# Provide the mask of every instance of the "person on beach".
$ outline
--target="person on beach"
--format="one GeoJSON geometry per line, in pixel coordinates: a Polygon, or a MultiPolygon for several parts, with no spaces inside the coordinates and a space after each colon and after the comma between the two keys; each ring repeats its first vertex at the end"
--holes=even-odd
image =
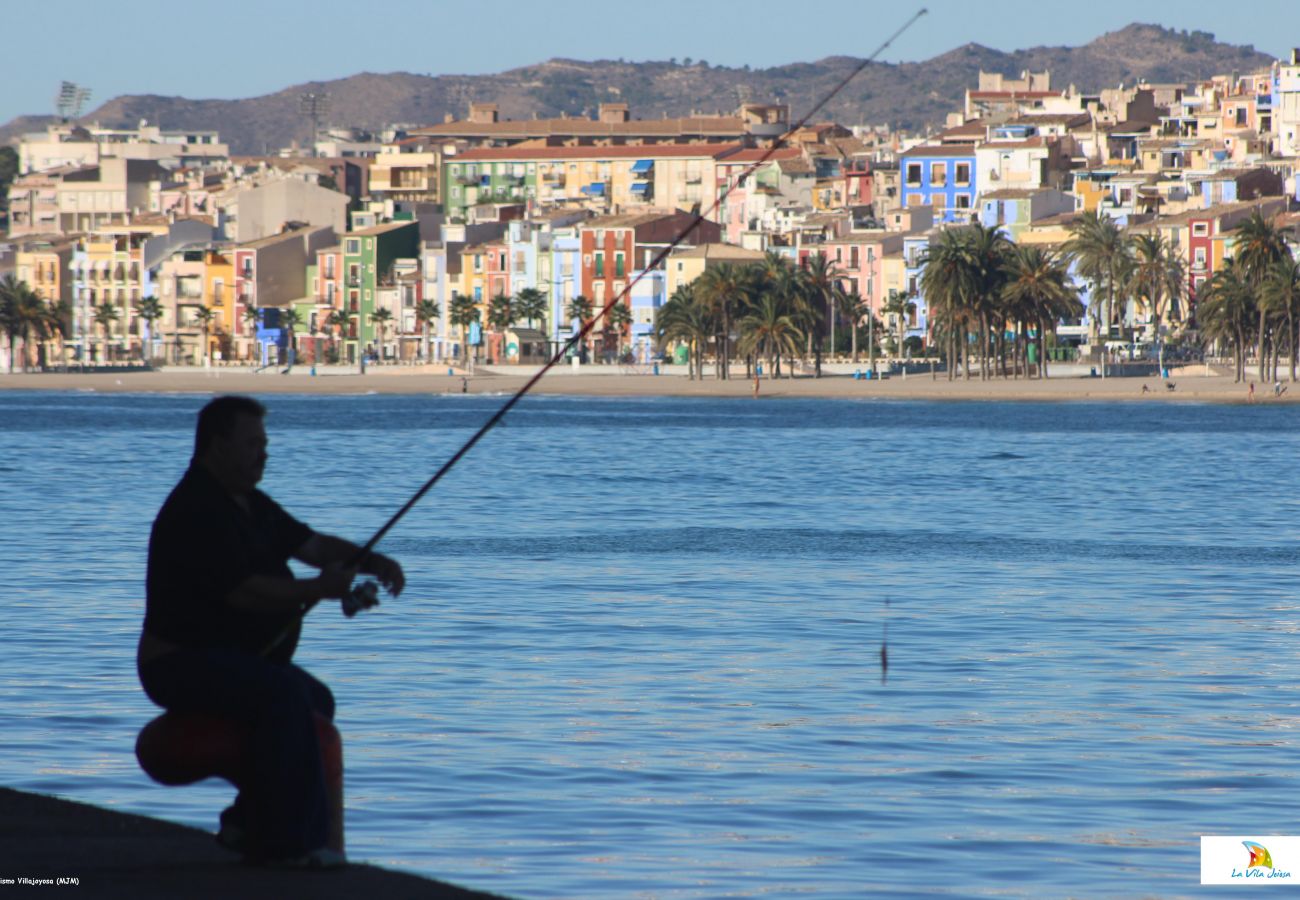
{"type": "MultiPolygon", "coordinates": [[[[199,412],[192,463],[155,518],[149,542],[146,582],[146,610],[138,651],[138,674],[149,699],[170,712],[198,712],[230,718],[250,728],[251,772],[233,806],[223,813],[218,841],[254,860],[312,867],[337,867],[346,863],[342,850],[328,847],[331,826],[341,835],[341,822],[331,822],[316,716],[332,721],[335,701],[328,687],[291,662],[298,641],[303,610],[315,602],[348,596],[357,568],[348,568],[361,549],[349,541],[312,531],[257,488],[268,458],[263,406],[251,398],[225,395],[211,401],[199,412]],[[288,565],[290,557],[321,570],[315,578],[296,578],[288,565]]],[[[361,560],[360,571],[374,574],[394,597],[404,586],[404,572],[396,561],[372,551],[361,560]]]]}
{"type": "Polygon", "coordinates": [[[1247,396],[1248,403],[1253,403],[1255,398],[1255,386],[1253,382],[1250,382],[1248,389],[1248,398],[1247,396]]]}

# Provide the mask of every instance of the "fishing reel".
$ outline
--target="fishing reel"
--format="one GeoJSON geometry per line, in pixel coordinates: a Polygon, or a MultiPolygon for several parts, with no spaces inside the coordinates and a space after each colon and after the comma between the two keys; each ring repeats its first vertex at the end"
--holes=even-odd
{"type": "Polygon", "coordinates": [[[379,605],[379,585],[377,581],[367,580],[355,584],[341,600],[342,612],[349,618],[354,616],[359,612],[379,605]]]}

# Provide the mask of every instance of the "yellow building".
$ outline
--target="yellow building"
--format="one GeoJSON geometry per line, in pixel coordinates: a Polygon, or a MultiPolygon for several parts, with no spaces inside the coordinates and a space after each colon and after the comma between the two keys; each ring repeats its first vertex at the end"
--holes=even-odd
{"type": "Polygon", "coordinates": [[[445,206],[450,215],[462,215],[471,206],[492,202],[582,203],[599,212],[634,212],[641,208],[705,209],[717,198],[719,178],[717,163],[742,149],[740,144],[701,144],[691,145],[607,146],[527,146],[474,149],[444,160],[445,206]]]}
{"type": "Polygon", "coordinates": [[[209,349],[216,359],[233,360],[236,355],[233,337],[237,331],[235,323],[236,309],[235,274],[233,256],[220,248],[206,250],[203,257],[204,300],[214,314],[209,341],[209,349]]]}
{"type": "Polygon", "coordinates": [[[666,277],[665,286],[667,296],[671,297],[679,287],[693,283],[706,269],[726,264],[739,266],[761,264],[767,256],[762,252],[726,243],[709,243],[673,252],[665,262],[666,277]]]}
{"type": "Polygon", "coordinates": [[[372,196],[397,201],[439,203],[440,199],[439,181],[442,151],[427,137],[413,137],[386,146],[370,161],[368,189],[372,196]]]}

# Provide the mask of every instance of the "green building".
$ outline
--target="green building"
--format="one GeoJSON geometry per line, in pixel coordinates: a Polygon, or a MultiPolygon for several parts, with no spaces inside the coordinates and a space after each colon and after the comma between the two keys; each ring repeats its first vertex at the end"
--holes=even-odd
{"type": "Polygon", "coordinates": [[[533,161],[495,159],[492,155],[501,156],[501,148],[490,148],[486,150],[470,150],[457,157],[448,157],[442,168],[443,183],[441,187],[445,211],[451,217],[464,217],[469,208],[481,203],[503,203],[524,202],[528,198],[536,197],[537,162],[533,161]]]}
{"type": "Polygon", "coordinates": [[[393,263],[399,259],[418,259],[420,247],[419,226],[415,221],[398,221],[346,233],[342,238],[343,253],[344,293],[343,304],[353,321],[349,334],[356,334],[344,344],[347,361],[356,362],[360,350],[366,350],[374,345],[377,332],[372,316],[376,309],[376,300],[379,287],[391,280],[393,263]]]}

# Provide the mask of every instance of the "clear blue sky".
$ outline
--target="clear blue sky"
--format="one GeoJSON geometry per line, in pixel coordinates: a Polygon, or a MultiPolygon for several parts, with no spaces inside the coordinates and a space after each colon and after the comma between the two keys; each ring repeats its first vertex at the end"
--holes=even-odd
{"type": "Polygon", "coordinates": [[[17,0],[3,4],[4,52],[0,54],[0,124],[23,113],[52,113],[59,82],[65,78],[93,89],[88,111],[116,95],[142,93],[230,99],[261,95],[309,81],[339,78],[363,71],[478,74],[504,70],[552,58],[704,59],[713,64],[767,66],[837,55],[866,56],[923,4],[930,12],[880,57],[886,61],[923,60],[971,41],[1004,50],[1040,45],[1078,45],[1136,20],[1215,33],[1218,39],[1281,56],[1300,43],[1300,15],[1296,1],[1124,0],[934,0],[916,4],[857,0],[827,0],[806,4],[784,0],[560,0],[457,2],[438,0],[305,0],[219,0],[198,4],[165,0],[129,0],[115,5],[98,0],[63,0],[54,4],[17,0]]]}

